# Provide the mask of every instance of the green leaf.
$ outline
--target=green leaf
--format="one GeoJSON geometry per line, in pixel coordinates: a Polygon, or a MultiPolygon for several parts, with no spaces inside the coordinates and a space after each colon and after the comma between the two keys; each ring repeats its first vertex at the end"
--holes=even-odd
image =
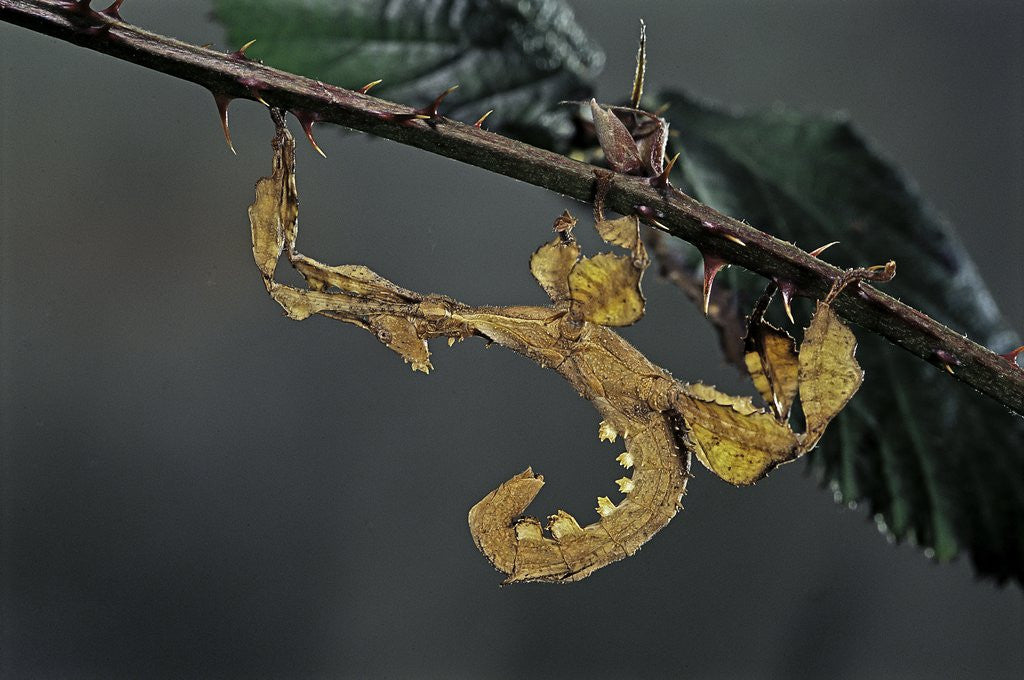
{"type": "Polygon", "coordinates": [[[569,108],[557,106],[560,100],[590,96],[589,83],[603,65],[603,53],[584,35],[567,4],[559,0],[350,0],[214,0],[215,16],[226,27],[229,44],[240,45],[255,37],[257,41],[246,53],[272,66],[347,88],[357,88],[375,79],[384,79],[372,94],[414,106],[424,105],[453,84],[461,88],[445,101],[444,115],[472,123],[490,108],[496,111],[488,120],[488,128],[501,129],[525,141],[552,148],[563,148],[574,131],[569,108]]]}
{"type": "MultiPolygon", "coordinates": [[[[906,178],[874,150],[843,116],[810,116],[779,108],[746,113],[726,110],[683,94],[665,93],[656,105],[672,104],[667,113],[683,154],[684,191],[724,212],[808,250],[837,239],[841,243],[822,256],[840,267],[871,265],[896,259],[898,275],[884,290],[988,347],[1004,352],[1020,343],[1002,319],[975,267],[948,224],[917,196],[906,178]]],[[[1002,580],[1013,578],[1024,583],[1024,419],[874,335],[861,332],[858,359],[867,373],[863,387],[812,455],[812,464],[821,469],[839,501],[852,505],[866,499],[881,529],[896,539],[913,541],[942,562],[967,549],[979,572],[1002,580]]],[[[765,282],[758,277],[735,275],[720,280],[746,299],[762,290],[765,282]]]]}

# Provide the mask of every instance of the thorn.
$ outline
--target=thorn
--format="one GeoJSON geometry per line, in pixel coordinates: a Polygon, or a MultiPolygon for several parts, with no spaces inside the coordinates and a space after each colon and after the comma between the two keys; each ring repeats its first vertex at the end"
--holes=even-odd
{"type": "Polygon", "coordinates": [[[91,0],[67,0],[57,3],[71,10],[85,14],[92,12],[90,5],[91,5],[91,0]]]}
{"type": "Polygon", "coordinates": [[[606,517],[613,513],[616,509],[616,507],[608,497],[597,497],[597,503],[596,510],[602,517],[606,517]]]}
{"type": "Polygon", "coordinates": [[[119,10],[124,1],[125,0],[115,0],[112,4],[105,9],[99,12],[101,14],[111,19],[124,22],[119,12],[119,10]]]}
{"type": "Polygon", "coordinates": [[[214,43],[210,42],[200,45],[201,50],[202,49],[208,49],[212,47],[214,43]]]}
{"type": "Polygon", "coordinates": [[[708,255],[703,255],[704,272],[703,273],[703,312],[707,317],[709,309],[709,301],[714,279],[721,270],[729,264],[726,261],[716,257],[708,255]]]}
{"type": "Polygon", "coordinates": [[[228,108],[233,98],[222,94],[213,94],[219,114],[220,120],[226,141],[229,148],[233,154],[237,155],[231,140],[228,117],[228,108]]]}
{"type": "Polygon", "coordinates": [[[668,162],[661,173],[655,178],[651,179],[651,185],[660,188],[666,188],[670,187],[669,176],[674,166],[680,157],[680,153],[676,153],[674,157],[668,162]]]}
{"type": "Polygon", "coordinates": [[[90,35],[97,36],[108,34],[111,27],[110,18],[102,12],[97,12],[91,8],[91,0],[65,0],[57,3],[69,11],[82,17],[86,24],[79,29],[90,35]]]}
{"type": "Polygon", "coordinates": [[[792,313],[791,304],[794,292],[794,287],[792,283],[788,282],[780,282],[776,280],[776,284],[779,290],[783,306],[788,319],[791,323],[796,324],[792,313]]]}
{"type": "Polygon", "coordinates": [[[635,213],[645,218],[652,220],[655,218],[661,217],[660,213],[651,207],[646,205],[635,205],[634,208],[635,213]]]}
{"type": "Polygon", "coordinates": [[[248,88],[252,97],[257,101],[269,108],[271,108],[270,104],[261,96],[260,91],[263,87],[266,87],[266,83],[258,79],[249,77],[239,79],[240,84],[248,88]]]}
{"type": "Polygon", "coordinates": [[[456,340],[457,339],[453,336],[448,338],[447,343],[449,347],[451,347],[455,344],[456,340]]]}
{"type": "Polygon", "coordinates": [[[237,50],[228,56],[235,59],[246,60],[250,60],[248,56],[244,53],[256,42],[256,39],[252,39],[237,50]]]}
{"type": "Polygon", "coordinates": [[[384,79],[378,79],[367,83],[357,90],[360,94],[366,94],[370,90],[381,83],[384,79]]]}
{"type": "Polygon", "coordinates": [[[438,108],[441,103],[449,94],[458,89],[459,85],[455,85],[450,87],[439,95],[437,97],[428,107],[424,107],[416,111],[417,117],[423,119],[429,119],[436,118],[438,114],[438,108]]]}
{"type": "Polygon", "coordinates": [[[423,120],[427,121],[432,120],[438,117],[438,108],[440,104],[448,95],[460,86],[454,85],[443,92],[429,105],[415,110],[409,113],[377,113],[376,115],[384,120],[397,121],[403,124],[407,124],[411,121],[416,120],[423,120]]]}
{"type": "Polygon", "coordinates": [[[326,159],[326,155],[316,142],[312,133],[312,125],[319,120],[317,114],[303,111],[291,111],[300,124],[302,129],[311,145],[317,153],[326,159]]]}
{"type": "Polygon", "coordinates": [[[998,355],[1015,365],[1019,366],[1017,363],[1017,358],[1024,350],[1024,345],[1023,345],[1009,352],[998,355]]]}
{"type": "Polygon", "coordinates": [[[825,244],[814,250],[809,252],[810,255],[814,257],[818,257],[822,252],[835,245],[839,244],[839,241],[834,241],[829,243],[825,244]]]}
{"type": "Polygon", "coordinates": [[[725,239],[737,244],[745,248],[748,245],[742,239],[726,231],[721,225],[715,224],[704,219],[701,223],[703,227],[709,231],[718,235],[725,239]]]}
{"type": "Polygon", "coordinates": [[[484,121],[493,113],[494,109],[490,109],[485,113],[475,122],[473,126],[480,129],[484,121]]]}
{"type": "Polygon", "coordinates": [[[942,349],[935,349],[932,353],[935,360],[942,368],[952,375],[954,373],[953,366],[961,366],[961,362],[951,353],[942,349]]]}
{"type": "Polygon", "coordinates": [[[668,175],[676,163],[679,158],[681,154],[677,153],[673,157],[668,163],[664,171],[667,182],[668,175]]]}

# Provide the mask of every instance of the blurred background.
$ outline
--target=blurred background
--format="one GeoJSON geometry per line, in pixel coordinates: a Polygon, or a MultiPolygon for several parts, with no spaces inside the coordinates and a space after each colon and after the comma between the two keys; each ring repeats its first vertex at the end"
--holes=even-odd
{"type": "MultiPolygon", "coordinates": [[[[501,481],[531,465],[549,481],[529,512],[543,516],[561,507],[589,522],[595,497],[615,490],[617,446],[597,442],[597,414],[558,377],[509,352],[477,342],[435,347],[433,374],[415,374],[367,333],[321,319],[290,322],[266,295],[251,257],[246,211],[256,178],[269,172],[271,124],[262,106],[239,101],[230,112],[237,157],[226,150],[209,93],[192,85],[0,23],[0,343],[0,675],[6,678],[677,677],[1020,677],[1024,670],[1024,610],[1020,589],[975,581],[967,559],[936,567],[913,547],[888,545],[864,508],[842,509],[802,461],[782,468],[753,489],[735,489],[697,469],[682,513],[638,554],[570,587],[533,584],[506,588],[473,545],[465,523],[468,508],[501,481]]],[[[649,82],[689,89],[737,106],[785,103],[809,111],[845,110],[956,226],[1010,322],[1024,329],[1024,93],[1024,7],[1015,2],[619,2],[573,2],[580,24],[608,55],[598,94],[621,99],[631,84],[638,18],[648,21],[649,82]]],[[[413,290],[443,292],[471,303],[543,303],[527,262],[561,209],[589,212],[542,190],[388,142],[324,128],[317,135],[328,161],[298,145],[303,251],[329,263],[361,262],[413,290]]],[[[753,393],[721,359],[712,331],[675,289],[649,276],[647,318],[625,335],[683,380],[702,380],[753,393]]],[[[227,48],[205,2],[129,2],[125,19],[159,33],[227,48]]]]}

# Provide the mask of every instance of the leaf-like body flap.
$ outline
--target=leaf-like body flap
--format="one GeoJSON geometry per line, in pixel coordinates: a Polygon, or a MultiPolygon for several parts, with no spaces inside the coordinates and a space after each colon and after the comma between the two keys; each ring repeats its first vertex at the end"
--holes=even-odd
{"type": "Polygon", "coordinates": [[[674,406],[684,421],[698,458],[709,470],[727,482],[737,485],[749,485],[761,479],[774,467],[794,459],[800,454],[797,437],[788,426],[778,423],[770,413],[754,408],[748,399],[730,397],[707,386],[685,385],[676,395],[674,406]]]}
{"type": "Polygon", "coordinates": [[[786,422],[798,392],[799,361],[793,338],[786,332],[764,321],[750,325],[745,341],[745,351],[744,358],[747,369],[755,386],[759,393],[780,422],[786,422]]]}
{"type": "Polygon", "coordinates": [[[291,257],[291,263],[304,278],[312,291],[323,291],[333,287],[343,292],[359,296],[374,296],[380,300],[398,303],[416,302],[422,300],[424,296],[400,287],[362,265],[350,265],[328,266],[313,259],[297,253],[291,257]]]}
{"type": "Polygon", "coordinates": [[[643,270],[635,267],[630,257],[602,253],[590,258],[584,258],[571,270],[568,281],[573,306],[587,321],[605,326],[628,326],[643,317],[645,300],[640,287],[643,270]]]}
{"type": "Polygon", "coordinates": [[[635,250],[640,242],[639,221],[636,216],[624,216],[619,218],[607,220],[599,220],[595,225],[595,229],[603,240],[607,243],[619,246],[626,249],[635,250]]]}
{"type": "Polygon", "coordinates": [[[830,421],[848,402],[859,388],[863,380],[863,372],[855,359],[856,339],[852,332],[826,303],[819,302],[810,324],[806,331],[799,351],[799,392],[806,423],[806,431],[802,448],[806,451],[814,447],[830,421]]]}
{"type": "Polygon", "coordinates": [[[532,256],[530,262],[531,273],[555,304],[565,302],[570,298],[569,281],[569,274],[580,258],[580,247],[575,241],[558,236],[553,240],[541,246],[532,256]]]}
{"type": "Polygon", "coordinates": [[[259,179],[256,184],[256,198],[249,208],[253,255],[257,265],[266,280],[272,279],[287,237],[290,243],[294,242],[297,219],[297,193],[294,180],[294,140],[286,128],[281,126],[272,142],[275,152],[271,176],[259,179]]]}
{"type": "Polygon", "coordinates": [[[386,314],[369,318],[369,328],[383,344],[402,356],[406,363],[410,363],[414,371],[429,373],[432,368],[429,358],[430,354],[426,340],[419,333],[414,323],[408,317],[386,314]]]}

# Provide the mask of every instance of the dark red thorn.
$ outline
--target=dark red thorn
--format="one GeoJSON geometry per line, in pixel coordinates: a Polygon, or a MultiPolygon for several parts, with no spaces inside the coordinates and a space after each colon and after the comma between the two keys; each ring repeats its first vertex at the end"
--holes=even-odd
{"type": "Polygon", "coordinates": [[[1024,345],[1023,345],[1009,352],[998,355],[1015,365],[1019,366],[1017,362],[1017,358],[1024,350],[1024,345]]]}
{"type": "Polygon", "coordinates": [[[720,225],[704,220],[701,223],[704,228],[710,232],[716,234],[721,237],[743,247],[747,245],[744,241],[735,235],[726,231],[725,228],[720,225]]]}
{"type": "Polygon", "coordinates": [[[233,154],[237,154],[233,146],[230,134],[228,116],[228,108],[231,102],[235,98],[220,94],[213,94],[219,114],[220,120],[226,141],[229,148],[233,154]]]}
{"type": "Polygon", "coordinates": [[[651,178],[650,182],[653,187],[657,188],[668,189],[671,185],[669,179],[670,174],[680,155],[678,152],[668,163],[657,177],[651,178]]]}
{"type": "Polygon", "coordinates": [[[954,374],[953,367],[956,366],[960,366],[961,362],[951,353],[942,349],[935,349],[932,353],[934,359],[942,368],[951,374],[954,374]]]}
{"type": "Polygon", "coordinates": [[[728,266],[728,262],[720,258],[705,254],[703,256],[703,311],[706,317],[708,314],[710,297],[714,280],[717,275],[724,267],[728,266]]]}
{"type": "Polygon", "coordinates": [[[475,122],[473,126],[477,128],[481,128],[485,120],[493,113],[494,109],[491,109],[486,112],[475,122]]]}
{"type": "Polygon", "coordinates": [[[790,322],[796,324],[792,313],[791,304],[795,290],[795,286],[791,282],[775,279],[775,283],[778,287],[785,312],[790,322]]]}
{"type": "Polygon", "coordinates": [[[270,104],[261,96],[261,90],[265,88],[268,85],[263,81],[255,78],[247,77],[239,79],[239,83],[249,89],[250,93],[255,100],[270,108],[270,104]]]}
{"type": "Polygon", "coordinates": [[[291,111],[300,124],[308,140],[312,146],[322,157],[326,158],[326,155],[314,139],[312,132],[312,125],[320,120],[319,115],[315,113],[304,111],[291,111]]]}
{"type": "Polygon", "coordinates": [[[428,106],[416,110],[415,113],[433,119],[438,117],[438,109],[441,103],[448,95],[459,87],[459,85],[454,85],[443,92],[428,106]]]}
{"type": "Polygon", "coordinates": [[[95,12],[91,8],[91,0],[66,0],[59,3],[62,6],[73,11],[84,14],[94,14],[95,12]]]}
{"type": "Polygon", "coordinates": [[[635,205],[633,209],[636,214],[642,217],[652,220],[663,217],[661,213],[649,206],[645,205],[635,205]]]}
{"type": "Polygon", "coordinates": [[[252,60],[245,54],[248,49],[256,42],[256,38],[246,43],[241,47],[237,50],[228,56],[233,59],[248,61],[252,60]]]}
{"type": "Polygon", "coordinates": [[[58,3],[72,13],[79,15],[87,24],[79,29],[88,34],[93,35],[98,35],[109,32],[110,28],[110,24],[105,16],[91,8],[91,0],[71,0],[58,3]]]}
{"type": "Polygon", "coordinates": [[[367,83],[356,91],[362,94],[366,94],[369,90],[378,85],[384,80],[378,79],[367,83]]]}
{"type": "Polygon", "coordinates": [[[433,121],[438,118],[438,108],[445,97],[460,86],[455,85],[442,92],[430,105],[417,109],[409,113],[394,113],[384,112],[375,114],[380,118],[384,120],[396,121],[404,124],[408,124],[416,120],[433,121]]]}
{"type": "Polygon", "coordinates": [[[403,113],[377,112],[374,114],[379,118],[386,121],[394,121],[404,125],[408,125],[417,120],[428,120],[429,116],[417,113],[403,113]]]}
{"type": "Polygon", "coordinates": [[[99,12],[101,14],[111,19],[119,21],[123,21],[123,19],[119,12],[120,8],[124,1],[125,0],[115,0],[112,4],[105,9],[99,12]]]}
{"type": "Polygon", "coordinates": [[[834,241],[829,243],[825,244],[814,250],[809,252],[810,256],[817,257],[823,252],[829,248],[839,243],[839,241],[834,241]]]}

